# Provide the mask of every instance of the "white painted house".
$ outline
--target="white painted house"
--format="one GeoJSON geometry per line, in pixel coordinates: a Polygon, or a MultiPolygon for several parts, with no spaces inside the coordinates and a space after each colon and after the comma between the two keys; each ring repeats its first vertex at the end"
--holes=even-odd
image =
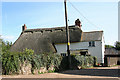
{"type": "MultiPolygon", "coordinates": [[[[82,32],[82,37],[81,35],[82,38],[80,42],[74,42],[70,44],[70,49],[71,53],[79,53],[85,51],[89,54],[93,56],[96,56],[98,60],[99,63],[104,63],[104,53],[105,49],[104,44],[105,46],[104,41],[103,31],[92,31],[90,32],[82,32]]],[[[56,50],[57,48],[57,52],[58,54],[63,53],[61,54],[67,53],[67,44],[63,43],[64,44],[61,43],[59,44],[55,44],[56,50]]]]}

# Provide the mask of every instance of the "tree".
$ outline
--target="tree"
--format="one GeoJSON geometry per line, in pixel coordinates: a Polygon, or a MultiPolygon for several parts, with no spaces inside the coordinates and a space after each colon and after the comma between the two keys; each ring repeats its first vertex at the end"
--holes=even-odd
{"type": "Polygon", "coordinates": [[[8,51],[12,45],[12,42],[4,41],[1,39],[0,40],[0,48],[2,48],[2,52],[8,51]]]}
{"type": "Polygon", "coordinates": [[[118,41],[116,41],[115,46],[116,50],[120,50],[120,42],[118,41]]]}
{"type": "Polygon", "coordinates": [[[114,46],[110,45],[105,45],[105,48],[114,48],[114,46]]]}

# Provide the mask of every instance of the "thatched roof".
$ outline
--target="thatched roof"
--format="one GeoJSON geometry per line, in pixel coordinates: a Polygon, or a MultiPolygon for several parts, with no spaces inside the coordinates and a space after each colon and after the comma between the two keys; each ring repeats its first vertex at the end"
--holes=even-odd
{"type": "Polygon", "coordinates": [[[84,32],[82,33],[82,37],[81,41],[98,41],[102,40],[103,32],[104,31],[92,31],[90,32],[84,32]]]}
{"type": "MultiPolygon", "coordinates": [[[[64,43],[68,42],[66,40],[66,31],[65,27],[58,27],[54,28],[44,28],[40,29],[42,28],[38,29],[28,29],[22,32],[20,36],[15,42],[12,46],[10,50],[13,51],[22,51],[26,48],[31,49],[33,49],[35,53],[51,52],[57,52],[54,44],[60,43],[64,43]]],[[[79,27],[73,26],[69,26],[70,40],[71,43],[74,42],[86,41],[93,40],[100,40],[101,38],[101,32],[98,32],[100,31],[94,33],[92,32],[93,33],[82,32],[82,31],[79,27]]]]}

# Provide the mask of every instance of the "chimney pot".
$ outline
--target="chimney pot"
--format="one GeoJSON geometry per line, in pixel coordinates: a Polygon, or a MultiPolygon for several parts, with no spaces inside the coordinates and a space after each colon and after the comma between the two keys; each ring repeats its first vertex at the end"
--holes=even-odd
{"type": "Polygon", "coordinates": [[[80,27],[81,29],[81,22],[78,18],[76,21],[75,19],[75,25],[80,27]]]}
{"type": "Polygon", "coordinates": [[[22,31],[25,31],[27,28],[28,27],[24,24],[22,27],[22,31]]]}

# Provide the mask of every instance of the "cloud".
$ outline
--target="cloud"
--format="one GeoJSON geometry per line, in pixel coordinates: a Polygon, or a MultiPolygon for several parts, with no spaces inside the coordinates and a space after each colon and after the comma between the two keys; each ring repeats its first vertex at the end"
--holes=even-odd
{"type": "Polygon", "coordinates": [[[14,42],[16,37],[11,35],[2,35],[1,38],[6,41],[13,42],[14,42]]]}

